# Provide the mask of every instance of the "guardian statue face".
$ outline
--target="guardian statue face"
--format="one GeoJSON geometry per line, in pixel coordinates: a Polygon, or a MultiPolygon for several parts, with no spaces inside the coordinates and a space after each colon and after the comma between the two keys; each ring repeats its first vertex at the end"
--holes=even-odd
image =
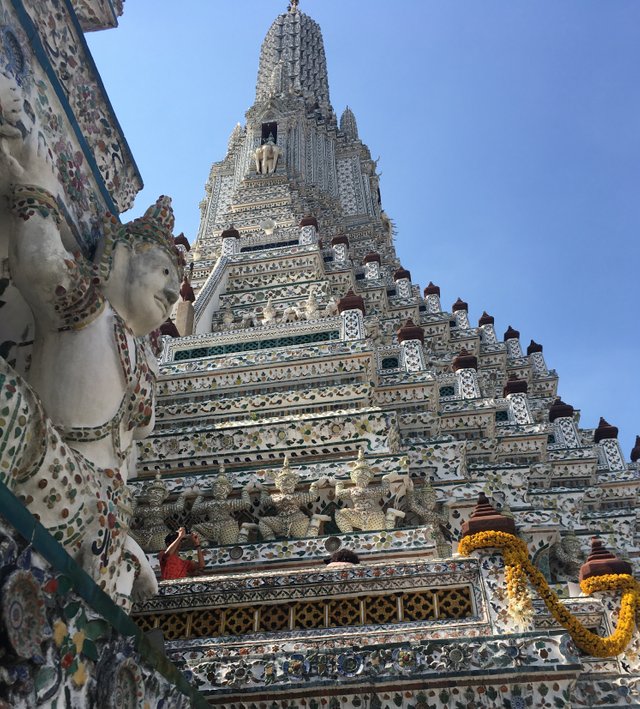
{"type": "Polygon", "coordinates": [[[351,478],[355,485],[362,488],[367,487],[373,478],[373,474],[369,468],[359,468],[352,471],[351,478]]]}
{"type": "Polygon", "coordinates": [[[169,316],[172,307],[178,298],[183,264],[181,255],[177,252],[173,235],[174,218],[170,198],[162,195],[142,216],[126,224],[120,224],[116,218],[108,214],[103,218],[104,234],[97,254],[99,271],[104,283],[104,291],[111,304],[136,336],[143,336],[158,328],[169,316]]]}
{"type": "MultiPolygon", "coordinates": [[[[126,269],[127,277],[123,284],[124,292],[119,300],[124,303],[125,312],[120,314],[131,329],[138,336],[147,334],[160,326],[169,317],[172,308],[179,296],[179,274],[172,259],[165,249],[158,246],[145,244],[142,248],[128,249],[129,257],[126,269]]],[[[111,302],[118,311],[118,303],[111,302]]]]}
{"type": "Polygon", "coordinates": [[[147,492],[147,498],[150,504],[154,506],[161,505],[168,496],[168,492],[164,486],[156,484],[153,484],[148,487],[147,492]]]}
{"type": "Polygon", "coordinates": [[[283,494],[294,494],[297,482],[297,477],[291,476],[284,476],[277,480],[278,487],[283,494]]]}
{"type": "Polygon", "coordinates": [[[232,487],[228,480],[225,478],[223,479],[216,479],[212,485],[212,494],[214,499],[221,501],[225,500],[229,495],[231,493],[232,487]]]}

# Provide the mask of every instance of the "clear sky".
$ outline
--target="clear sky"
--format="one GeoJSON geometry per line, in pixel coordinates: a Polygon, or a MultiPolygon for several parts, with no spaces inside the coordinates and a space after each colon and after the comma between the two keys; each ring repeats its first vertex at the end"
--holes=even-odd
{"type": "MultiPolygon", "coordinates": [[[[638,410],[640,387],[640,3],[636,0],[337,0],[300,0],[300,9],[320,23],[325,41],[332,103],[338,116],[348,104],[356,114],[360,136],[379,160],[383,206],[398,228],[396,246],[403,264],[422,287],[430,280],[441,286],[443,307],[449,308],[459,295],[468,302],[473,324],[485,309],[494,316],[499,337],[510,324],[520,331],[524,348],[531,338],[543,344],[547,364],[560,374],[559,394],[582,412],[581,426],[594,427],[600,415],[620,428],[620,439],[627,458],[640,425],[638,410]]],[[[287,8],[284,0],[127,0],[119,29],[88,35],[89,44],[146,185],[129,216],[136,216],[161,193],[173,195],[177,229],[193,241],[198,230],[200,202],[211,163],[224,157],[229,134],[253,102],[260,45],[273,19],[287,8]]]]}

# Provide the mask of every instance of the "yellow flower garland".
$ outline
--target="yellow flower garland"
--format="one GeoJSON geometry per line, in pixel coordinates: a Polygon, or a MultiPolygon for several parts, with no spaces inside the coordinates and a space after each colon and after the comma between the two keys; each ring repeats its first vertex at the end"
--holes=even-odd
{"type": "Polygon", "coordinates": [[[576,617],[572,615],[549,586],[544,576],[530,561],[526,543],[513,535],[498,531],[485,531],[464,537],[459,544],[458,551],[465,556],[478,549],[494,547],[502,550],[505,562],[505,582],[509,603],[509,612],[516,621],[525,622],[532,617],[533,609],[527,585],[527,578],[535,588],[556,621],[567,630],[578,647],[590,655],[597,657],[610,657],[623,652],[630,642],[635,626],[635,615],[640,606],[640,584],[629,574],[613,574],[589,577],[580,583],[582,591],[589,595],[595,592],[622,590],[621,608],[615,631],[609,637],[602,637],[586,629],[576,617]]]}

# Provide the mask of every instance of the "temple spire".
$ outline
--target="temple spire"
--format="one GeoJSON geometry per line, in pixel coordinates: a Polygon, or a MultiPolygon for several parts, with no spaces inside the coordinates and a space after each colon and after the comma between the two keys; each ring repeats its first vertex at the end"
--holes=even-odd
{"type": "Polygon", "coordinates": [[[298,9],[298,0],[290,0],[288,11],[278,16],[273,22],[266,35],[261,48],[256,89],[256,102],[269,101],[274,95],[302,97],[310,110],[320,110],[326,117],[332,114],[330,103],[325,51],[321,31],[318,24],[298,9]]]}

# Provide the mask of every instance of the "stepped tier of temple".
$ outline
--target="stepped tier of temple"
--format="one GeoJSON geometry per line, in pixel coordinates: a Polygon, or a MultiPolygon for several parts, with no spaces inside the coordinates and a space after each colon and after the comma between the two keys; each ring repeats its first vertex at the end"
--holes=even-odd
{"type": "Polygon", "coordinates": [[[204,538],[205,576],[161,583],[160,595],[134,608],[143,629],[162,628],[169,656],[184,668],[214,705],[233,709],[267,707],[632,707],[640,665],[637,635],[625,654],[600,660],[578,652],[566,630],[534,593],[534,615],[519,623],[506,609],[503,559],[494,549],[463,557],[455,551],[481,493],[526,544],[531,560],[574,617],[605,635],[616,614],[612,595],[582,596],[576,582],[596,534],[614,554],[636,566],[639,555],[638,502],[640,447],[627,463],[613,426],[602,419],[597,429],[581,429],[578,402],[562,402],[557,373],[545,361],[542,344],[524,342],[515,328],[484,312],[477,324],[470,322],[467,303],[431,283],[421,289],[395,255],[392,222],[382,209],[378,174],[349,107],[338,120],[330,101],[322,37],[318,25],[293,3],[270,27],[261,50],[255,102],[231,135],[226,156],[212,166],[175,324],[168,322],[161,349],[155,432],[139,444],[134,535],[155,565],[166,534],[182,524],[204,538]],[[325,558],[341,548],[358,553],[360,565],[325,568],[325,558]]]}

